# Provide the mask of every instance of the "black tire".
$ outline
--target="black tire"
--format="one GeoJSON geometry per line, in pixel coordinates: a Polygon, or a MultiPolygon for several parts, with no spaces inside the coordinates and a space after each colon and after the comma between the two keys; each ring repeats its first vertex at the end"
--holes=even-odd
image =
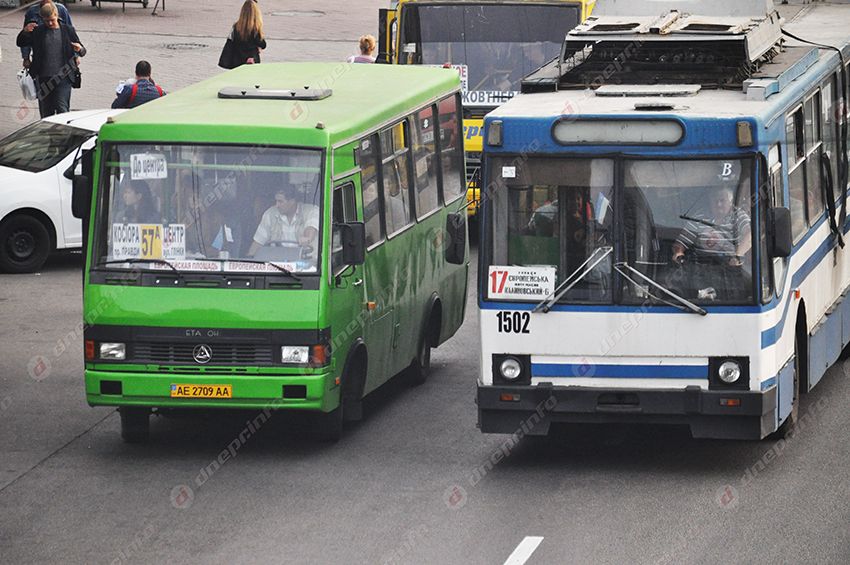
{"type": "Polygon", "coordinates": [[[800,377],[802,369],[802,361],[800,353],[802,349],[800,341],[802,339],[798,331],[795,340],[795,350],[794,373],[794,393],[791,412],[786,419],[772,435],[772,439],[787,439],[791,434],[795,427],[798,420],[800,389],[800,377]]]}
{"type": "Polygon", "coordinates": [[[121,437],[125,443],[143,443],[147,441],[149,437],[149,420],[150,412],[149,408],[131,407],[119,407],[121,426],[121,437]]]}
{"type": "Polygon", "coordinates": [[[329,443],[337,443],[341,438],[343,433],[344,419],[344,403],[340,402],[339,406],[333,411],[326,413],[319,413],[317,425],[314,431],[315,438],[320,442],[329,443]]]}
{"type": "Polygon", "coordinates": [[[43,223],[34,217],[24,214],[20,214],[7,219],[0,227],[0,270],[10,273],[29,273],[34,272],[41,268],[46,261],[51,250],[51,240],[49,231],[43,223]]]}
{"type": "Polygon", "coordinates": [[[413,361],[409,369],[410,380],[413,386],[420,386],[426,382],[431,372],[431,351],[432,347],[431,342],[431,324],[429,328],[421,338],[417,356],[413,361]]]}
{"type": "Polygon", "coordinates": [[[363,405],[362,392],[364,389],[366,375],[361,362],[357,360],[352,360],[351,366],[347,367],[343,375],[341,398],[341,402],[344,406],[343,413],[343,422],[360,422],[363,418],[363,405]]]}

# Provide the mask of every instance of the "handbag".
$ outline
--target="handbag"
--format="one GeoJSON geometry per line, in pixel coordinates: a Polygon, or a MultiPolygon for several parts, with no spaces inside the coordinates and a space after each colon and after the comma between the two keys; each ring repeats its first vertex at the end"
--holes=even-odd
{"type": "Polygon", "coordinates": [[[233,39],[233,32],[231,32],[227,39],[223,48],[219,59],[218,66],[225,69],[234,69],[244,62],[239,60],[239,54],[233,39]]]}
{"type": "Polygon", "coordinates": [[[27,68],[22,68],[17,74],[17,78],[21,89],[22,95],[25,100],[32,101],[37,100],[37,89],[34,81],[27,68]]]}

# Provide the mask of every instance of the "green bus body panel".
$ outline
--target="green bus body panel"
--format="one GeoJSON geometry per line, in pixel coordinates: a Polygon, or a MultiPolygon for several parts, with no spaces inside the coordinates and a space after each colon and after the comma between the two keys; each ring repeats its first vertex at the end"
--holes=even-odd
{"type": "Polygon", "coordinates": [[[111,325],[237,329],[241,328],[264,329],[319,329],[319,304],[321,292],[313,290],[242,290],[220,289],[141,287],[110,285],[87,285],[84,297],[85,310],[84,321],[87,325],[111,325]]]}
{"type": "MultiPolygon", "coordinates": [[[[447,214],[460,206],[460,200],[445,206],[367,254],[367,264],[350,269],[337,283],[329,272],[332,194],[332,177],[357,169],[354,152],[358,139],[427,104],[459,91],[459,77],[453,69],[336,63],[306,64],[302,63],[245,65],[124,113],[101,129],[96,157],[92,218],[96,212],[102,144],[136,142],[299,146],[325,150],[320,290],[250,290],[150,287],[90,284],[91,249],[87,249],[84,297],[84,320],[87,325],[255,329],[331,330],[331,358],[327,368],[302,370],[280,367],[247,367],[239,374],[230,367],[207,367],[187,375],[177,366],[86,364],[86,398],[90,405],[216,408],[273,408],[330,411],[339,405],[339,382],[351,346],[360,338],[376,350],[387,347],[380,361],[370,355],[368,376],[363,393],[370,392],[412,361],[431,294],[438,292],[443,303],[440,343],[453,336],[462,323],[465,305],[468,265],[450,265],[445,262],[445,249],[436,243],[445,228],[447,214]],[[216,95],[223,87],[258,85],[265,89],[330,88],[333,96],[319,101],[259,100],[223,100],[216,95]],[[233,384],[232,399],[171,399],[170,384],[233,384]],[[282,399],[282,385],[306,385],[307,398],[282,399]],[[100,394],[100,381],[121,381],[124,395],[100,394]],[[365,307],[369,300],[381,304],[374,312],[365,307]],[[367,283],[356,287],[351,283],[362,276],[367,283]],[[381,321],[385,306],[389,317],[381,321]]],[[[355,183],[358,220],[363,220],[359,173],[345,178],[355,183]]],[[[89,228],[89,246],[94,240],[95,221],[89,228]]]]}

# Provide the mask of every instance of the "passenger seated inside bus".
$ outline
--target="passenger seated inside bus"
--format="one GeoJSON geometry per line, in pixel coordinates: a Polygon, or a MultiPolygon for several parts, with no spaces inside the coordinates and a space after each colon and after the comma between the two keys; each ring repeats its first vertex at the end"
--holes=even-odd
{"type": "Polygon", "coordinates": [[[313,256],[317,247],[320,216],[318,207],[305,201],[294,186],[289,185],[275,192],[275,203],[263,213],[247,255],[261,260],[278,261],[293,261],[313,256]]]}
{"type": "Polygon", "coordinates": [[[152,194],[149,184],[143,180],[133,180],[124,184],[121,193],[122,199],[124,206],[122,213],[121,221],[125,224],[139,224],[158,223],[160,220],[157,209],[157,205],[152,194]]]}

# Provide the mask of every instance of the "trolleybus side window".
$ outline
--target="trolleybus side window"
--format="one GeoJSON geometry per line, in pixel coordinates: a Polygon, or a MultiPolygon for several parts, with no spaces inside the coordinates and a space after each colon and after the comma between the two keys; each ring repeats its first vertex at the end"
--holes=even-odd
{"type": "MultiPolygon", "coordinates": [[[[837,83],[837,77],[834,73],[831,77],[826,80],[822,86],[822,110],[823,132],[824,150],[830,161],[830,175],[834,187],[837,187],[837,168],[838,164],[837,159],[837,133],[837,113],[839,106],[836,96],[838,92],[837,83]]],[[[839,191],[835,191],[836,196],[839,191]]]]}
{"type": "MultiPolygon", "coordinates": [[[[770,174],[771,206],[788,208],[783,187],[782,167],[781,152],[781,146],[778,144],[771,147],[768,156],[769,176],[770,174]]],[[[775,258],[773,261],[773,278],[777,296],[781,296],[782,291],[785,280],[787,260],[783,258],[775,258]]]]}
{"type": "Polygon", "coordinates": [[[461,118],[457,95],[452,95],[439,102],[440,140],[444,203],[449,203],[466,193],[465,176],[463,164],[463,145],[461,137],[461,118]]]}
{"type": "Polygon", "coordinates": [[[768,183],[760,181],[758,198],[759,204],[758,212],[759,220],[759,269],[761,285],[761,301],[765,304],[771,301],[773,295],[773,267],[770,256],[768,246],[767,233],[768,229],[767,220],[768,211],[771,205],[772,180],[768,183]]]}
{"type": "Polygon", "coordinates": [[[412,115],[413,126],[411,130],[411,137],[413,152],[415,183],[415,205],[417,218],[421,219],[439,208],[439,197],[437,168],[439,163],[436,151],[436,142],[435,133],[437,129],[434,117],[434,106],[429,106],[412,115]]]}
{"type": "Polygon", "coordinates": [[[807,223],[806,210],[805,177],[805,150],[803,130],[804,130],[803,109],[801,108],[786,118],[786,135],[788,156],[790,204],[793,237],[795,242],[799,240],[806,230],[807,223]]]}
{"type": "Polygon", "coordinates": [[[367,247],[372,248],[384,239],[383,225],[381,219],[381,208],[379,194],[378,161],[377,154],[377,135],[371,135],[361,141],[358,160],[361,168],[361,179],[363,210],[363,218],[365,225],[367,247]]]}
{"type": "Polygon", "coordinates": [[[382,131],[380,135],[381,154],[383,159],[382,164],[382,183],[384,212],[387,233],[390,237],[404,229],[411,224],[410,181],[410,152],[407,146],[407,121],[402,121],[382,131]]]}
{"type": "Polygon", "coordinates": [[[824,204],[821,180],[821,169],[822,135],[820,124],[821,104],[821,95],[819,91],[805,101],[804,108],[805,127],[806,167],[807,209],[808,213],[809,225],[814,225],[823,214],[824,210],[824,204]]]}

